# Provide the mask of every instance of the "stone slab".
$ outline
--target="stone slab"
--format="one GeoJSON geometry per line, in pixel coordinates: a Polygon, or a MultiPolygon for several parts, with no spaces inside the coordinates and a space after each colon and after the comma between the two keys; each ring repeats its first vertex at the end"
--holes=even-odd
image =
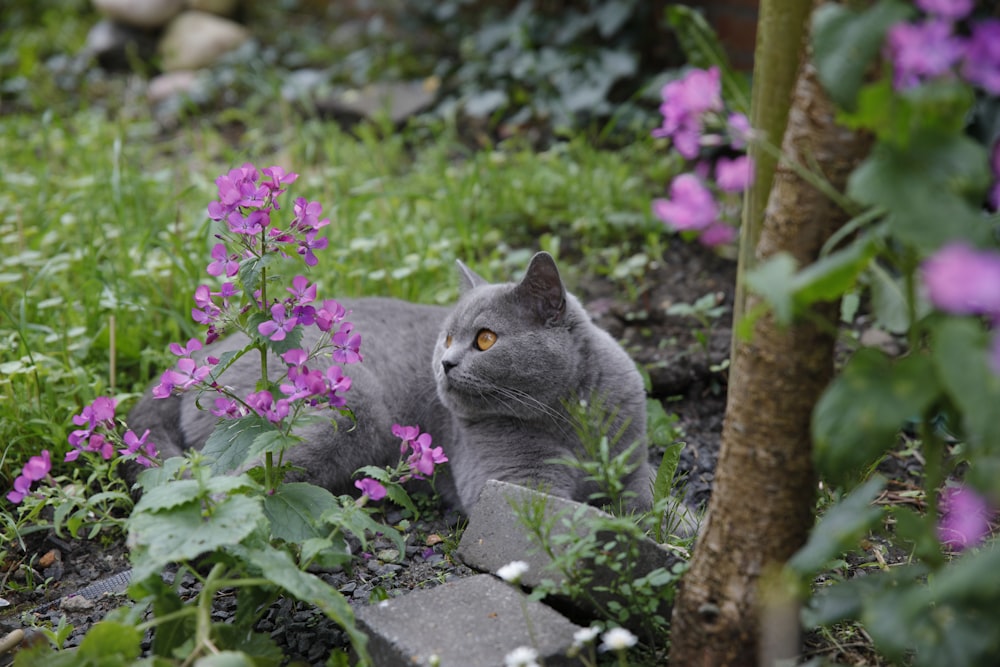
{"type": "MultiPolygon", "coordinates": [[[[544,521],[550,524],[554,553],[564,554],[574,540],[565,538],[574,535],[581,540],[588,536],[595,521],[613,518],[597,508],[509,483],[492,480],[486,484],[477,504],[473,508],[457,551],[458,557],[468,566],[479,571],[496,573],[499,568],[512,561],[521,560],[529,564],[529,569],[519,581],[523,585],[534,589],[545,578],[562,585],[566,577],[548,565],[553,561],[537,544],[520,520],[514,507],[530,507],[544,515],[544,521]]],[[[606,545],[613,545],[617,553],[605,553],[609,558],[620,557],[627,581],[639,578],[658,568],[670,569],[683,562],[678,556],[646,538],[626,542],[619,534],[597,532],[597,540],[606,545]]],[[[607,567],[590,562],[578,564],[595,574],[589,585],[591,593],[602,606],[612,601],[627,605],[628,600],[616,595],[595,590],[604,587],[614,587],[615,578],[620,576],[607,567]]],[[[599,609],[588,601],[557,597],[552,601],[564,610],[575,610],[572,617],[599,618],[599,609]]],[[[656,611],[669,619],[671,605],[663,601],[656,611]]],[[[636,616],[636,625],[630,629],[642,631],[641,618],[636,616]]]]}
{"type": "Polygon", "coordinates": [[[490,575],[483,574],[460,579],[431,589],[415,591],[399,597],[355,609],[359,627],[369,635],[369,650],[374,664],[383,667],[439,666],[444,667],[504,667],[506,654],[521,646],[534,647],[547,667],[555,667],[581,664],[566,657],[575,631],[581,629],[542,603],[529,600],[520,590],[490,575]]]}

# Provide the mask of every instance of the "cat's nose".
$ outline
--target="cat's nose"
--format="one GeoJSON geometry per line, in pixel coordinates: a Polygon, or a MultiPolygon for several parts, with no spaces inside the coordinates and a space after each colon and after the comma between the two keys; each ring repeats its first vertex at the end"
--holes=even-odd
{"type": "Polygon", "coordinates": [[[441,363],[445,374],[447,375],[457,364],[456,362],[447,359],[443,359],[441,363]]]}

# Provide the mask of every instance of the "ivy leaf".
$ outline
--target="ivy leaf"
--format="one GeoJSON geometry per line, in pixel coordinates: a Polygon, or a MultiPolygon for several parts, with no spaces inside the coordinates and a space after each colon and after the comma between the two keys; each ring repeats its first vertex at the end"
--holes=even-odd
{"type": "Polygon", "coordinates": [[[870,65],[879,54],[887,29],[892,25],[913,15],[915,11],[912,7],[897,0],[882,0],[862,11],[858,11],[837,3],[823,3],[814,13],[812,26],[814,59],[820,81],[832,100],[842,108],[851,109],[855,108],[856,97],[870,65]]]}
{"type": "Polygon", "coordinates": [[[895,362],[878,350],[867,347],[857,352],[848,362],[840,375],[833,380],[817,403],[812,416],[812,433],[814,444],[814,461],[823,475],[837,483],[849,483],[895,444],[898,431],[908,420],[923,413],[940,392],[930,357],[914,354],[895,362]]]}

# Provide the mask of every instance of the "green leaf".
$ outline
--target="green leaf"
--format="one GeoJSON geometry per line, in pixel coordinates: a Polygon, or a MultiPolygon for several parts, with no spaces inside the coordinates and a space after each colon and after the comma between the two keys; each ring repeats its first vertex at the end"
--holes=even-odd
{"type": "Polygon", "coordinates": [[[289,554],[264,544],[251,547],[241,545],[232,549],[237,556],[255,567],[274,584],[298,599],[315,605],[329,618],[337,623],[349,636],[352,646],[358,653],[363,664],[370,664],[371,660],[367,652],[367,636],[356,627],[352,609],[344,597],[336,590],[312,574],[299,570],[289,554]]]}
{"type": "Polygon", "coordinates": [[[991,343],[990,336],[975,318],[946,318],[932,326],[932,354],[936,371],[940,376],[946,392],[961,415],[964,436],[977,457],[1000,456],[1000,422],[995,414],[1000,401],[1000,377],[992,370],[988,356],[991,343]]]}
{"type": "Polygon", "coordinates": [[[321,520],[333,527],[355,536],[362,544],[362,549],[367,549],[367,539],[369,534],[382,534],[392,540],[401,554],[405,549],[402,535],[395,529],[387,530],[385,525],[376,522],[365,508],[360,507],[348,496],[342,496],[339,504],[328,509],[323,513],[321,520]]]}
{"type": "Polygon", "coordinates": [[[194,664],[195,667],[256,667],[256,663],[247,655],[240,651],[220,651],[220,652],[199,658],[194,664]]]}
{"type": "Polygon", "coordinates": [[[928,514],[921,514],[908,507],[894,506],[889,509],[896,522],[895,534],[898,539],[913,545],[913,552],[916,557],[929,564],[937,566],[943,564],[941,546],[936,533],[936,517],[928,514]]]}
{"type": "Polygon", "coordinates": [[[673,488],[675,474],[679,463],[681,452],[686,443],[678,442],[667,447],[662,460],[658,468],[653,487],[653,493],[654,503],[662,499],[669,497],[673,488]]]}
{"type": "Polygon", "coordinates": [[[901,241],[914,246],[919,250],[929,252],[952,240],[963,239],[974,245],[983,245],[993,233],[978,209],[990,178],[985,147],[962,135],[925,134],[917,138],[905,150],[882,143],[877,144],[870,155],[849,177],[847,194],[861,203],[881,207],[890,212],[889,231],[901,241]]]}
{"type": "MultiPolygon", "coordinates": [[[[895,334],[903,334],[910,328],[910,314],[902,279],[893,277],[877,263],[870,263],[868,274],[871,293],[871,307],[877,323],[888,332],[895,334]]],[[[921,317],[925,313],[917,312],[917,318],[921,317]]],[[[927,310],[925,305],[922,310],[927,310]]]]}
{"type": "Polygon", "coordinates": [[[883,0],[860,11],[837,3],[823,3],[813,14],[812,37],[813,55],[819,79],[832,100],[842,108],[854,109],[857,94],[871,65],[881,50],[888,27],[912,15],[914,11],[912,7],[897,0],[883,0]]]}
{"type": "Polygon", "coordinates": [[[679,420],[678,415],[666,412],[661,401],[650,398],[647,402],[647,435],[650,445],[669,445],[675,442],[680,434],[676,425],[679,420]]]}
{"type": "Polygon", "coordinates": [[[282,483],[273,494],[265,496],[263,509],[270,522],[272,537],[295,543],[301,543],[308,539],[325,537],[330,532],[326,529],[320,529],[320,518],[325,510],[338,504],[337,498],[326,489],[307,483],[282,483]]]}
{"type": "Polygon", "coordinates": [[[878,349],[866,348],[858,351],[848,362],[842,372],[828,387],[817,403],[812,416],[812,432],[814,444],[814,460],[821,473],[836,483],[848,483],[896,444],[897,431],[910,419],[923,413],[940,392],[930,358],[916,353],[894,362],[878,349]]]}
{"type": "Polygon", "coordinates": [[[256,436],[248,449],[246,454],[248,460],[262,459],[266,453],[281,454],[293,446],[301,442],[302,438],[293,434],[287,434],[282,431],[277,429],[265,430],[256,436]]]}
{"type": "Polygon", "coordinates": [[[136,505],[134,512],[156,512],[170,509],[190,502],[197,499],[206,498],[213,493],[227,493],[253,487],[253,482],[246,475],[213,477],[202,483],[192,479],[173,480],[155,488],[144,494],[136,505]]]}
{"type": "Polygon", "coordinates": [[[745,277],[748,286],[755,292],[759,294],[771,305],[776,319],[779,323],[790,324],[793,318],[794,312],[793,290],[791,285],[797,266],[796,260],[788,253],[782,252],[776,254],[747,272],[745,277]]]}
{"type": "Polygon", "coordinates": [[[831,560],[855,546],[861,537],[867,533],[879,520],[883,513],[882,509],[871,504],[880,493],[887,482],[881,476],[875,476],[830,508],[826,512],[811,532],[807,543],[788,561],[787,566],[801,576],[811,578],[827,567],[831,560]]]}
{"type": "Polygon", "coordinates": [[[128,521],[129,543],[133,545],[132,558],[135,578],[140,580],[159,571],[169,563],[191,560],[204,553],[235,545],[253,533],[265,520],[261,499],[235,494],[216,503],[208,514],[203,512],[202,504],[197,501],[161,512],[134,512],[128,521]]]}
{"type": "Polygon", "coordinates": [[[797,312],[818,301],[831,301],[839,298],[854,285],[859,275],[870,263],[876,252],[874,243],[867,237],[862,237],[847,247],[830,254],[805,267],[794,276],[790,283],[797,312]]]}
{"type": "Polygon", "coordinates": [[[714,66],[719,67],[724,97],[734,110],[750,115],[750,85],[747,77],[735,71],[729,62],[726,52],[711,26],[701,13],[687,6],[674,4],[666,6],[666,18],[685,53],[687,62],[690,66],[705,69],[714,66]]]}
{"type": "Polygon", "coordinates": [[[241,468],[254,459],[250,453],[257,437],[264,433],[277,430],[275,426],[259,415],[250,415],[238,419],[220,421],[207,440],[202,450],[203,454],[212,461],[211,470],[214,475],[221,475],[241,468]]]}
{"type": "MultiPolygon", "coordinates": [[[[278,667],[286,659],[276,641],[268,635],[228,622],[226,623],[212,623],[212,633],[217,639],[217,646],[222,649],[237,650],[242,654],[250,658],[254,667],[278,667]]],[[[241,596],[246,593],[246,588],[240,591],[241,596]]]]}
{"type": "MultiPolygon", "coordinates": [[[[195,632],[195,615],[190,615],[159,622],[153,637],[152,651],[156,655],[166,657],[173,657],[173,651],[178,648],[191,638],[195,632]]],[[[154,616],[160,619],[182,609],[184,605],[177,593],[158,576],[153,576],[148,578],[143,582],[144,592],[152,597],[152,605],[154,616]]]]}
{"type": "Polygon", "coordinates": [[[81,642],[78,651],[80,657],[96,665],[126,664],[125,661],[134,660],[140,656],[142,633],[132,626],[110,621],[102,621],[91,627],[81,642]]]}

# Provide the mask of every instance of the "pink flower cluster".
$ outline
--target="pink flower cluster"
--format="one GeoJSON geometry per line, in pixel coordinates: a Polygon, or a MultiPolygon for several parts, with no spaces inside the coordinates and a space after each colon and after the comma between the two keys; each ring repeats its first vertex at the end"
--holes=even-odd
{"type": "Polygon", "coordinates": [[[994,95],[1000,94],[1000,20],[991,17],[971,24],[967,32],[958,30],[959,23],[967,18],[974,7],[973,0],[917,0],[917,5],[928,15],[917,22],[905,22],[894,25],[887,33],[885,47],[886,56],[893,63],[893,83],[896,90],[905,90],[919,85],[927,80],[954,75],[956,71],[968,82],[994,95]]]}
{"type": "Polygon", "coordinates": [[[21,474],[14,480],[13,489],[6,496],[11,503],[18,504],[30,493],[30,489],[33,483],[45,478],[51,470],[51,462],[49,450],[43,450],[40,455],[32,456],[23,467],[21,474]]]}
{"type": "Polygon", "coordinates": [[[743,153],[751,133],[747,116],[737,113],[726,114],[721,94],[720,72],[716,66],[707,70],[693,69],[682,77],[667,84],[662,91],[662,125],[652,132],[654,136],[669,138],[674,148],[686,159],[694,162],[693,171],[676,176],[670,186],[669,197],[654,199],[652,206],[654,215],[675,231],[697,231],[699,240],[705,245],[716,246],[732,242],[736,236],[736,229],[722,220],[738,216],[739,196],[752,182],[754,174],[752,160],[743,153]]]}
{"type": "MultiPolygon", "coordinates": [[[[402,441],[400,452],[406,458],[397,470],[397,475],[401,471],[400,482],[405,482],[411,479],[425,479],[434,475],[435,465],[449,461],[441,447],[433,447],[431,434],[420,432],[419,426],[406,426],[394,424],[391,432],[402,441]]],[[[355,487],[361,491],[363,497],[376,501],[383,499],[387,493],[385,486],[376,479],[366,477],[355,482],[355,487]]]]}
{"type": "MultiPolygon", "coordinates": [[[[1000,253],[990,250],[978,250],[959,241],[942,247],[922,264],[921,271],[922,279],[928,298],[935,307],[946,312],[959,315],[976,315],[988,317],[995,326],[1000,324],[1000,253]]],[[[1000,373],[1000,336],[995,334],[990,359],[994,372],[1000,373]]]]}
{"type": "Polygon", "coordinates": [[[104,396],[95,399],[91,405],[85,406],[80,414],[73,417],[73,423],[82,428],[72,431],[68,438],[69,443],[74,449],[67,453],[64,460],[68,462],[75,461],[82,452],[96,452],[105,460],[110,460],[114,455],[116,446],[125,445],[117,452],[123,456],[133,457],[139,464],[148,467],[154,464],[151,458],[158,456],[156,446],[147,440],[149,433],[148,428],[140,438],[131,430],[127,430],[119,442],[117,434],[118,425],[115,419],[117,400],[104,396]]]}

